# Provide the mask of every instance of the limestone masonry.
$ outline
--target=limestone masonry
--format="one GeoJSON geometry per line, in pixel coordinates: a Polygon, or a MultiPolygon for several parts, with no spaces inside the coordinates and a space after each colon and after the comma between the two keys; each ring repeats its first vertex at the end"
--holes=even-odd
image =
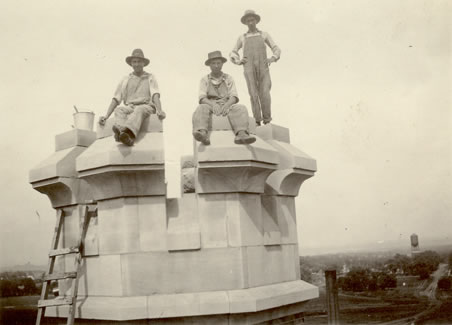
{"type": "MultiPolygon", "coordinates": [[[[153,114],[145,122],[132,148],[115,142],[111,132],[112,118],[95,132],[87,130],[75,129],[56,136],[56,152],[29,172],[29,179],[34,189],[48,196],[53,208],[64,210],[64,229],[60,248],[75,246],[79,238],[83,203],[90,199],[97,202],[98,216],[92,219],[87,233],[82,274],[80,280],[75,324],[99,324],[116,321],[120,324],[187,324],[264,324],[276,319],[289,319],[302,312],[304,301],[318,297],[318,288],[300,280],[295,204],[295,199],[303,182],[315,174],[316,161],[290,144],[289,129],[269,123],[251,130],[256,135],[257,141],[250,145],[236,145],[227,117],[213,116],[210,146],[194,143],[194,156],[183,161],[183,195],[178,199],[166,198],[165,167],[162,122],[153,114]]],[[[68,307],[53,307],[46,310],[46,317],[66,317],[68,307]]],[[[70,256],[58,259],[58,271],[74,271],[70,256]]],[[[70,280],[59,281],[60,295],[69,294],[70,280]]]]}

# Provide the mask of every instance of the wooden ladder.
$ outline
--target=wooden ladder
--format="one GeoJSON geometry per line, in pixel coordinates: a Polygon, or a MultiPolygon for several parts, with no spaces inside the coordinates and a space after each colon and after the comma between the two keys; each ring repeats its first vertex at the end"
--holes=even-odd
{"type": "Polygon", "coordinates": [[[81,268],[81,264],[85,238],[91,218],[97,216],[97,210],[95,205],[91,202],[85,206],[85,211],[83,219],[83,223],[79,241],[77,246],[58,249],[58,246],[64,222],[64,213],[62,209],[58,209],[54,234],[52,240],[47,270],[45,275],[40,299],[38,303],[38,313],[35,325],[40,325],[45,315],[45,309],[49,307],[67,305],[69,306],[67,325],[73,325],[75,315],[79,276],[81,268]],[[71,291],[71,295],[67,297],[60,297],[53,299],[47,299],[50,291],[50,281],[72,279],[71,291]],[[68,254],[74,254],[74,264],[76,272],[53,273],[56,259],[57,256],[67,255],[68,254]]]}

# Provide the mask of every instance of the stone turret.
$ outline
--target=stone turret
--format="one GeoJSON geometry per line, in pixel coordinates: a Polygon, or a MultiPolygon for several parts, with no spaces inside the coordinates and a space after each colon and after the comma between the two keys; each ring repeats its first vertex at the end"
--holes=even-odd
{"type": "MultiPolygon", "coordinates": [[[[193,168],[185,176],[190,183],[180,199],[168,199],[166,193],[162,122],[152,115],[143,127],[133,147],[127,147],[113,141],[110,121],[97,131],[97,139],[89,132],[89,141],[80,141],[67,152],[55,154],[30,172],[30,181],[34,188],[49,196],[54,208],[67,208],[87,198],[96,200],[98,208],[98,216],[89,229],[90,245],[84,260],[84,267],[78,294],[77,323],[120,321],[125,324],[159,324],[166,321],[176,324],[189,320],[197,324],[247,324],[268,323],[276,319],[291,317],[303,311],[303,302],[318,297],[318,288],[300,280],[295,205],[295,199],[303,182],[316,172],[316,161],[290,144],[288,129],[270,124],[250,130],[258,138],[252,145],[236,145],[227,118],[213,117],[209,147],[194,142],[193,168]]],[[[66,218],[62,244],[77,237],[79,227],[66,218]]],[[[61,317],[68,313],[66,307],[47,308],[47,316],[61,317]]],[[[70,287],[61,281],[60,292],[67,294],[70,287]]],[[[68,263],[61,264],[68,272],[68,263]]]]}

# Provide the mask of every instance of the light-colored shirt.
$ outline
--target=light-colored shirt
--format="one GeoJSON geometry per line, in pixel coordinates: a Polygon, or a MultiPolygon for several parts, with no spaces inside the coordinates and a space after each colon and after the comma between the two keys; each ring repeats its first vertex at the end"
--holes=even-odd
{"type": "Polygon", "coordinates": [[[241,48],[245,46],[246,40],[249,37],[253,37],[260,34],[264,41],[270,48],[276,61],[278,61],[280,57],[281,53],[280,49],[275,43],[271,37],[268,33],[263,31],[258,30],[253,33],[248,32],[240,36],[237,41],[235,46],[229,56],[231,60],[234,64],[240,64],[240,56],[238,52],[241,48]]]}
{"type": "Polygon", "coordinates": [[[226,101],[231,97],[237,97],[237,102],[239,101],[237,92],[234,80],[230,75],[224,73],[220,79],[216,79],[209,74],[203,77],[200,82],[199,91],[199,104],[202,99],[206,98],[210,99],[208,93],[209,82],[218,90],[217,97],[219,97],[214,99],[223,99],[226,101]],[[219,87],[223,82],[226,87],[219,87]]]}
{"type": "Polygon", "coordinates": [[[152,97],[156,94],[160,94],[157,81],[154,76],[150,73],[144,72],[141,76],[137,76],[132,73],[122,79],[117,88],[113,97],[119,104],[123,101],[125,105],[134,104],[152,104],[152,97]]]}

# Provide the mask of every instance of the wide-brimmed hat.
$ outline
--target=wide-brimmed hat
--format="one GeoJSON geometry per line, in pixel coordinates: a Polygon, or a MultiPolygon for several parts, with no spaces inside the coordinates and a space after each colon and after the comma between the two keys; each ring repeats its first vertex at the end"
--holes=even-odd
{"type": "Polygon", "coordinates": [[[260,19],[260,16],[257,14],[256,14],[254,10],[246,10],[244,14],[241,19],[241,21],[244,25],[245,23],[246,25],[245,20],[248,16],[254,16],[256,19],[256,23],[259,23],[260,19]]]}
{"type": "Polygon", "coordinates": [[[127,64],[131,66],[131,61],[133,58],[137,58],[141,59],[145,62],[144,66],[146,66],[149,64],[150,60],[144,57],[144,54],[142,50],[140,49],[134,49],[131,56],[126,57],[125,61],[126,61],[127,64]]]}
{"type": "Polygon", "coordinates": [[[208,53],[208,58],[205,62],[205,65],[208,66],[209,66],[211,61],[215,59],[221,59],[223,62],[224,63],[228,60],[222,56],[221,51],[215,51],[213,52],[208,53]]]}

